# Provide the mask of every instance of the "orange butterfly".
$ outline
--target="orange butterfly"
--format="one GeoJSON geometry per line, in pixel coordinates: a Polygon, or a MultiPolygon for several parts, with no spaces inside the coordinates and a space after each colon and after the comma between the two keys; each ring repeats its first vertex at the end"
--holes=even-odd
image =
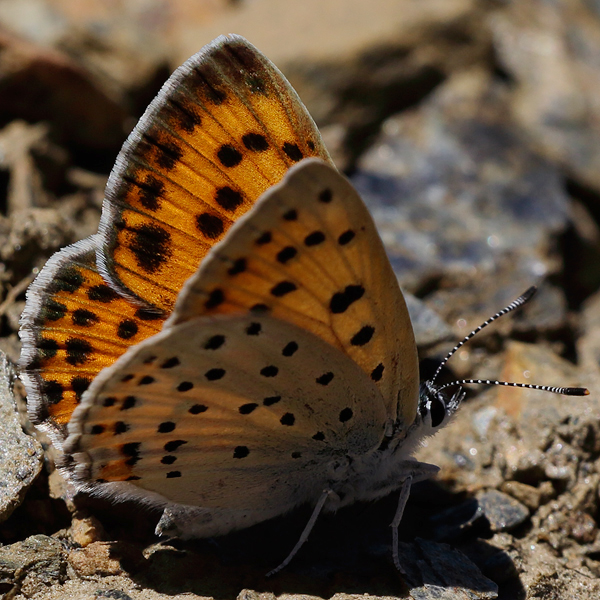
{"type": "MultiPolygon", "coordinates": [[[[124,145],[109,180],[99,233],[54,255],[29,290],[21,331],[23,350],[21,365],[33,419],[47,429],[63,450],[67,474],[77,484],[94,493],[121,498],[137,498],[165,508],[156,532],[186,537],[218,535],[274,517],[306,502],[314,505],[314,514],[284,567],[308,535],[320,511],[378,498],[400,488],[399,504],[393,521],[394,559],[398,569],[397,530],[412,483],[432,476],[439,469],[410,457],[419,440],[447,424],[464,397],[460,389],[448,398],[431,380],[420,387],[416,346],[407,307],[371,216],[352,185],[334,169],[313,122],[289,84],[271,63],[239,35],[219,38],[174,72],[124,145]]],[[[523,304],[534,293],[530,291],[483,325],[523,304]]],[[[579,388],[552,388],[559,393],[585,393],[579,388]]]]}

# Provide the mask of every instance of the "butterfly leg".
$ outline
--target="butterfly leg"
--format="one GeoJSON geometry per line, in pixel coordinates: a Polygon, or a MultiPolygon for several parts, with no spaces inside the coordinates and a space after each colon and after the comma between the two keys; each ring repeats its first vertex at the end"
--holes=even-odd
{"type": "Polygon", "coordinates": [[[435,475],[440,470],[437,466],[426,463],[421,463],[410,461],[406,461],[406,468],[405,477],[400,490],[400,494],[397,509],[391,525],[392,531],[392,545],[393,561],[395,566],[401,573],[406,574],[401,565],[399,560],[398,537],[398,528],[403,516],[403,513],[407,502],[412,484],[425,480],[435,475]]]}
{"type": "Polygon", "coordinates": [[[312,514],[303,531],[298,541],[290,553],[286,558],[279,566],[267,573],[267,577],[273,576],[287,566],[308,538],[324,505],[328,498],[337,496],[331,489],[325,489],[314,509],[312,514]]]}

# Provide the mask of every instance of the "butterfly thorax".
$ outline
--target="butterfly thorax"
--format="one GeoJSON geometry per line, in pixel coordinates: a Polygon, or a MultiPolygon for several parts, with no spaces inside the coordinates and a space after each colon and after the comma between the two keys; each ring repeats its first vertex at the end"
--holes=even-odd
{"type": "Polygon", "coordinates": [[[373,451],[357,457],[347,456],[330,462],[330,487],[339,497],[327,505],[327,510],[334,510],[357,501],[371,501],[385,496],[401,487],[403,481],[419,463],[411,456],[422,439],[435,433],[449,422],[458,408],[464,396],[464,392],[460,389],[450,397],[439,391],[435,385],[428,381],[420,386],[418,411],[414,421],[407,429],[399,421],[390,425],[380,445],[373,451]]]}

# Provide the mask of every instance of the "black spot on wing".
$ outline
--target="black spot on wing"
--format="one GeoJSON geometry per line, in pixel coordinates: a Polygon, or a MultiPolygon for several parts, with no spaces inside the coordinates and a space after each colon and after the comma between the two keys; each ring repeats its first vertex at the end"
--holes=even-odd
{"type": "Polygon", "coordinates": [[[226,373],[224,369],[220,368],[215,368],[208,370],[205,374],[205,378],[210,381],[213,381],[218,380],[224,377],[226,373]]]}
{"type": "Polygon", "coordinates": [[[261,369],[260,374],[265,377],[269,378],[277,376],[279,370],[276,366],[272,365],[269,365],[261,369]]]}
{"type": "Polygon", "coordinates": [[[52,299],[47,299],[44,303],[41,312],[41,318],[44,320],[55,321],[59,320],[63,318],[67,312],[67,307],[63,304],[52,299]]]}
{"type": "Polygon", "coordinates": [[[73,324],[78,326],[85,327],[90,327],[99,322],[99,318],[94,312],[84,309],[75,309],[72,314],[72,320],[73,324]]]}
{"type": "Polygon", "coordinates": [[[272,235],[270,231],[265,231],[255,240],[255,244],[258,245],[264,245],[270,243],[272,240],[272,235]]]}
{"type": "Polygon", "coordinates": [[[205,308],[210,309],[216,308],[220,305],[225,301],[225,297],[223,291],[218,288],[211,291],[208,298],[205,302],[205,308]]]}
{"type": "Polygon", "coordinates": [[[63,399],[64,389],[63,385],[59,382],[51,380],[47,381],[43,381],[42,386],[42,392],[44,396],[47,400],[49,404],[57,404],[63,399]]]}
{"type": "Polygon", "coordinates": [[[349,243],[355,236],[355,232],[351,230],[348,230],[344,232],[338,237],[338,241],[339,245],[345,245],[349,243]]]}
{"type": "Polygon", "coordinates": [[[223,144],[217,152],[217,156],[222,165],[229,168],[236,166],[242,161],[243,155],[233,146],[229,144],[223,144]]]}
{"type": "Polygon", "coordinates": [[[166,421],[161,423],[160,423],[157,429],[158,434],[159,433],[169,433],[173,431],[175,429],[176,425],[174,422],[170,421],[166,421]]]}
{"type": "Polygon", "coordinates": [[[335,314],[340,314],[344,312],[355,302],[362,298],[365,292],[364,286],[359,285],[347,285],[343,292],[338,292],[333,295],[330,301],[330,311],[335,314]]]}
{"type": "Polygon", "coordinates": [[[120,453],[129,458],[124,463],[130,466],[133,466],[141,459],[140,450],[141,443],[137,442],[124,443],[120,448],[120,453]]]}
{"type": "Polygon", "coordinates": [[[122,339],[130,339],[135,336],[138,332],[138,325],[133,320],[129,319],[123,319],[119,324],[117,330],[117,336],[122,339]]]}
{"type": "Polygon", "coordinates": [[[371,379],[374,381],[380,381],[383,375],[384,369],[384,365],[380,362],[372,371],[370,375],[371,379]]]}
{"type": "Polygon", "coordinates": [[[183,440],[174,440],[167,442],[163,447],[166,452],[172,452],[176,451],[179,447],[187,443],[187,441],[183,440]]]}
{"type": "Polygon", "coordinates": [[[123,421],[119,421],[114,423],[113,430],[114,435],[118,435],[127,432],[129,429],[129,425],[123,421]]]}
{"type": "Polygon", "coordinates": [[[233,262],[233,264],[228,270],[228,274],[232,276],[239,274],[247,270],[247,261],[243,258],[239,258],[233,262]]]}
{"type": "Polygon", "coordinates": [[[279,263],[285,264],[297,255],[297,249],[292,246],[286,246],[281,250],[277,253],[276,258],[279,263]]]}
{"type": "Polygon", "coordinates": [[[84,282],[84,277],[75,266],[67,266],[61,269],[60,269],[55,279],[52,283],[53,288],[57,291],[63,291],[71,293],[76,292],[84,282]]]}
{"type": "Polygon", "coordinates": [[[270,396],[272,397],[267,397],[263,399],[263,405],[266,406],[271,406],[277,403],[281,400],[281,396],[270,396]]]}
{"type": "Polygon", "coordinates": [[[268,308],[270,307],[265,304],[261,303],[257,303],[250,308],[250,312],[254,313],[258,313],[258,314],[267,312],[271,309],[268,308]]]}
{"type": "Polygon", "coordinates": [[[283,144],[282,150],[292,161],[296,162],[300,161],[303,157],[303,153],[297,144],[287,142],[283,144]]]}
{"type": "Polygon", "coordinates": [[[248,447],[244,446],[237,446],[234,450],[233,457],[239,459],[244,458],[248,456],[250,451],[249,451],[248,447]]]}
{"type": "Polygon", "coordinates": [[[320,202],[325,203],[330,203],[333,197],[333,194],[331,190],[332,189],[326,188],[319,193],[318,198],[320,202]]]}
{"type": "Polygon", "coordinates": [[[76,399],[79,403],[83,394],[87,389],[91,383],[91,379],[81,376],[76,376],[71,379],[71,388],[75,393],[76,399]]]}
{"type": "Polygon", "coordinates": [[[73,337],[66,340],[65,347],[66,345],[66,361],[71,365],[80,365],[85,363],[90,360],[90,355],[94,353],[94,349],[90,343],[86,340],[73,337]]]}
{"type": "Polygon", "coordinates": [[[278,297],[282,297],[292,292],[297,290],[297,286],[293,282],[287,281],[282,281],[275,285],[270,291],[271,295],[278,297]]]}
{"type": "Polygon", "coordinates": [[[171,357],[163,362],[160,367],[161,368],[166,369],[173,368],[179,365],[180,363],[179,359],[176,357],[171,357]]]}
{"type": "Polygon", "coordinates": [[[134,407],[136,407],[135,406],[137,402],[137,398],[131,395],[126,397],[123,401],[121,405],[120,410],[128,410],[134,407]]]}
{"type": "Polygon", "coordinates": [[[57,341],[53,339],[49,338],[41,338],[38,344],[37,350],[38,350],[40,358],[44,360],[52,358],[56,355],[59,349],[59,345],[57,341]]]}
{"type": "Polygon", "coordinates": [[[351,408],[347,407],[343,409],[342,409],[339,414],[339,421],[343,423],[348,421],[352,418],[353,414],[353,412],[351,408]]]}
{"type": "Polygon", "coordinates": [[[295,416],[291,413],[286,413],[281,417],[280,422],[281,424],[287,426],[293,426],[295,422],[295,416]]]}
{"type": "Polygon", "coordinates": [[[219,216],[206,212],[196,216],[196,225],[198,230],[207,238],[213,240],[219,237],[224,232],[224,224],[222,220],[219,216]]]}
{"type": "Polygon", "coordinates": [[[103,284],[99,284],[91,287],[88,289],[87,294],[89,299],[94,302],[98,302],[107,304],[118,298],[118,294],[111,288],[107,285],[103,284]]]}
{"type": "Polygon", "coordinates": [[[216,202],[225,210],[232,212],[243,203],[243,197],[242,193],[228,186],[225,186],[217,189],[215,197],[216,202]]]}
{"type": "Polygon", "coordinates": [[[225,336],[221,335],[213,335],[206,341],[204,345],[204,349],[211,350],[216,350],[222,346],[225,342],[225,336]]]}
{"type": "Polygon", "coordinates": [[[149,223],[130,228],[133,236],[128,242],[128,246],[134,255],[137,263],[140,268],[147,273],[156,273],[161,267],[172,255],[170,234],[160,226],[154,223],[149,223]]]}
{"type": "Polygon", "coordinates": [[[164,190],[164,182],[149,174],[146,177],[144,181],[139,181],[126,177],[126,180],[140,189],[139,196],[142,206],[148,210],[155,211],[160,207],[160,202],[163,196],[164,190]]]}
{"type": "Polygon", "coordinates": [[[364,326],[351,338],[350,343],[355,346],[363,346],[367,344],[371,340],[375,330],[373,326],[364,326]]]}
{"type": "Polygon", "coordinates": [[[325,241],[325,236],[323,232],[319,231],[314,231],[305,237],[304,244],[308,247],[319,245],[325,241]]]}
{"type": "Polygon", "coordinates": [[[283,356],[289,357],[293,355],[298,349],[298,345],[295,341],[291,341],[283,348],[282,352],[283,356]]]}
{"type": "Polygon", "coordinates": [[[242,141],[245,147],[249,150],[256,152],[262,152],[268,149],[269,145],[267,140],[265,136],[261,134],[253,133],[249,133],[242,136],[242,141]]]}
{"type": "Polygon", "coordinates": [[[322,375],[316,378],[316,382],[321,385],[326,386],[333,380],[334,376],[335,375],[331,372],[327,372],[322,375]]]}
{"type": "Polygon", "coordinates": [[[247,326],[246,328],[246,334],[251,336],[255,336],[257,335],[261,332],[262,328],[260,323],[254,322],[247,326]]]}

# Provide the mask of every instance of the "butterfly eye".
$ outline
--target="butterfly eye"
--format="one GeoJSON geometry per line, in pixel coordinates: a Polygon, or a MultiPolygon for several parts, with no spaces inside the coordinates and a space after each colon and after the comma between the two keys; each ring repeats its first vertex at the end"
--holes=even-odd
{"type": "Polygon", "coordinates": [[[431,399],[430,411],[432,426],[434,428],[436,428],[442,424],[446,415],[446,405],[442,398],[438,394],[431,399]]]}

